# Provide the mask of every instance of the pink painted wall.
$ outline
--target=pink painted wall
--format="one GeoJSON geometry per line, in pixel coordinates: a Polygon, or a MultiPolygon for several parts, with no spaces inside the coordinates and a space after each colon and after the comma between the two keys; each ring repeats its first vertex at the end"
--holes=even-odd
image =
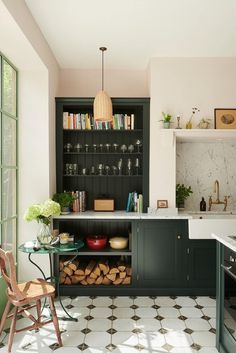
{"type": "MultiPolygon", "coordinates": [[[[105,89],[111,97],[149,97],[149,93],[147,71],[127,70],[105,70],[105,89]]],[[[58,92],[58,96],[65,97],[94,97],[101,88],[101,70],[85,70],[65,69],[61,69],[60,74],[60,78],[58,92]]]]}

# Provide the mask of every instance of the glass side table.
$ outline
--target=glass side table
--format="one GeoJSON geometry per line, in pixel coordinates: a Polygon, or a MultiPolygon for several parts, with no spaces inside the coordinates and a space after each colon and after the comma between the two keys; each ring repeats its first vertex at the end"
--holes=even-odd
{"type": "MultiPolygon", "coordinates": [[[[41,273],[45,281],[46,280],[50,280],[54,282],[56,286],[58,299],[63,310],[66,313],[67,317],[59,318],[59,319],[71,321],[78,321],[78,319],[73,317],[68,313],[61,300],[60,293],[60,287],[59,278],[53,277],[53,265],[52,267],[53,259],[53,254],[63,254],[69,252],[73,252],[77,251],[78,253],[71,258],[70,262],[73,262],[79,254],[79,249],[84,246],[84,242],[80,240],[76,241],[78,242],[65,244],[48,245],[42,246],[38,249],[35,249],[33,241],[32,247],[25,246],[26,243],[20,245],[17,250],[28,254],[28,258],[29,262],[35,266],[41,273]],[[32,260],[31,255],[34,254],[48,254],[49,258],[50,266],[50,277],[46,277],[46,276],[42,269],[37,263],[32,260]]],[[[63,269],[59,270],[60,273],[63,269]]]]}

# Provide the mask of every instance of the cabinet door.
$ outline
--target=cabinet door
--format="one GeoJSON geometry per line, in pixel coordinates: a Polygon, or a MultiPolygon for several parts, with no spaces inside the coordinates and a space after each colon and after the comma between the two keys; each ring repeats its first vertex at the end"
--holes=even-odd
{"type": "Polygon", "coordinates": [[[138,268],[139,282],[141,287],[172,288],[176,288],[186,285],[185,258],[185,242],[187,230],[187,224],[185,221],[159,220],[157,221],[144,221],[140,223],[138,234],[138,268]]]}
{"type": "Polygon", "coordinates": [[[216,240],[188,240],[189,256],[189,272],[188,276],[189,280],[189,286],[192,288],[201,288],[199,289],[208,288],[215,288],[216,282],[216,240]]]}

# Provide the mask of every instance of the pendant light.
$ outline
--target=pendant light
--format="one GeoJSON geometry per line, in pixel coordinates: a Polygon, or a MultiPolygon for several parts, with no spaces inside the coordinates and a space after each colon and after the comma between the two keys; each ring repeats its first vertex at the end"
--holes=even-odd
{"type": "Polygon", "coordinates": [[[113,117],[112,108],[112,103],[111,99],[108,94],[104,91],[104,52],[108,49],[105,47],[100,47],[99,49],[102,53],[102,90],[99,91],[96,95],[93,106],[94,114],[94,118],[95,120],[106,121],[112,121],[112,115],[113,117]]]}

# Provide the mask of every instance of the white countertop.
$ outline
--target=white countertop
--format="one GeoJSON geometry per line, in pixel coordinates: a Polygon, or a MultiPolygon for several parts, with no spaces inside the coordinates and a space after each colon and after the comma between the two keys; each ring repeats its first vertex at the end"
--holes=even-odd
{"type": "Polygon", "coordinates": [[[55,219],[69,219],[73,220],[80,219],[117,219],[117,220],[122,219],[132,220],[145,219],[151,220],[160,219],[191,219],[192,217],[191,215],[185,214],[170,215],[141,213],[133,212],[120,211],[108,212],[103,212],[85,211],[87,212],[75,213],[77,212],[72,212],[66,215],[61,215],[52,217],[55,219]]]}
{"type": "Polygon", "coordinates": [[[214,239],[218,241],[227,247],[235,252],[236,252],[236,240],[233,239],[228,236],[224,235],[220,235],[213,233],[211,235],[213,239],[214,239]]]}

